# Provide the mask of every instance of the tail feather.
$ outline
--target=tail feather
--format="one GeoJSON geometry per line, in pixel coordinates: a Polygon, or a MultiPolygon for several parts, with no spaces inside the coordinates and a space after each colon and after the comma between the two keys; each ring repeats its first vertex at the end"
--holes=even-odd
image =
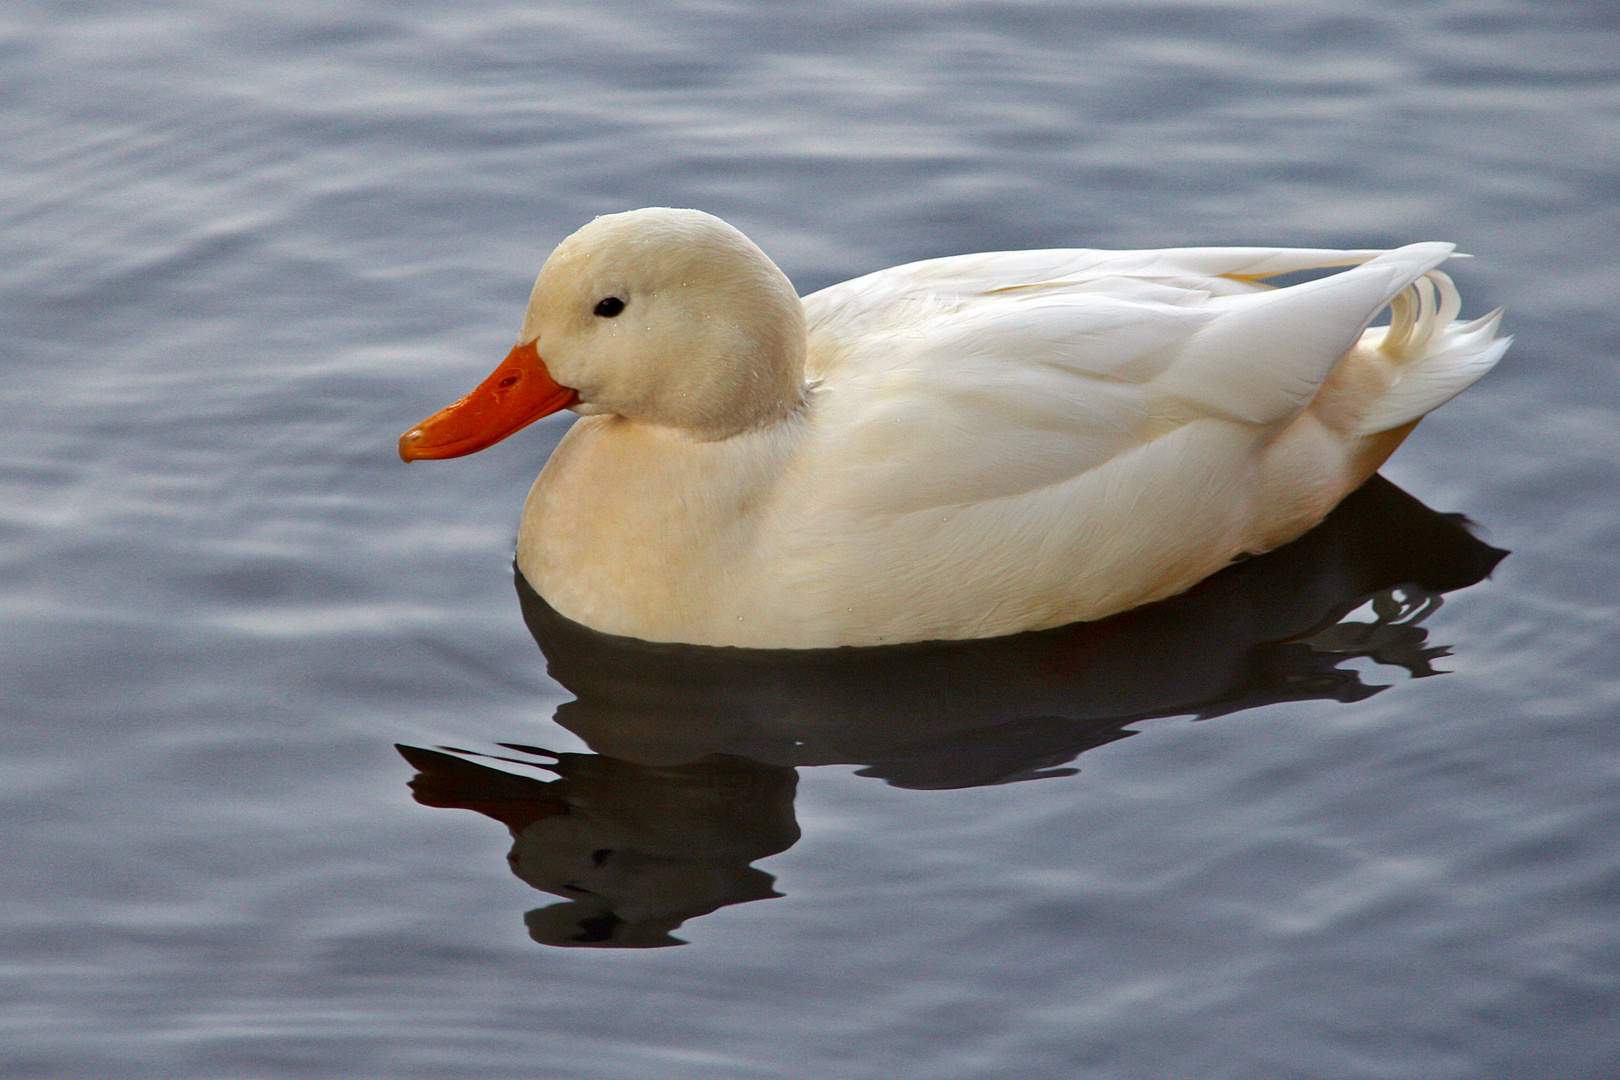
{"type": "Polygon", "coordinates": [[[1495,337],[1502,315],[1501,309],[1467,323],[1454,322],[1461,302],[1449,275],[1431,269],[1391,301],[1391,325],[1366,331],[1361,344],[1371,346],[1395,365],[1395,379],[1383,395],[1371,405],[1358,424],[1358,434],[1368,436],[1409,424],[1448,401],[1489,371],[1503,357],[1512,337],[1495,337]]]}

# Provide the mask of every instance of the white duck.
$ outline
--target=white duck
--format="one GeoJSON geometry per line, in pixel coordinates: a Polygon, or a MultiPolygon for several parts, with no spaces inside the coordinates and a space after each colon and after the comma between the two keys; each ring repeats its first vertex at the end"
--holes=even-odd
{"type": "Polygon", "coordinates": [[[561,614],[600,631],[660,642],[798,648],[986,637],[1095,619],[1180,592],[1239,557],[1280,546],[1309,529],[1380,466],[1419,419],[1489,371],[1509,344],[1495,336],[1499,313],[1459,324],[1457,291],[1438,268],[1453,245],[1422,242],[1387,252],[1248,248],[1019,251],[934,259],[873,273],[803,298],[762,250],[725,222],[700,211],[656,208],[599,217],[561,243],[540,271],[515,349],[480,387],[400,438],[405,460],[469,454],[564,406],[583,414],[547,462],[524,507],[516,562],[529,583],[561,614]],[[1339,265],[1353,269],[1277,290],[1259,282],[1265,277],[1339,265]],[[1389,305],[1391,326],[1367,327],[1389,305]]]}

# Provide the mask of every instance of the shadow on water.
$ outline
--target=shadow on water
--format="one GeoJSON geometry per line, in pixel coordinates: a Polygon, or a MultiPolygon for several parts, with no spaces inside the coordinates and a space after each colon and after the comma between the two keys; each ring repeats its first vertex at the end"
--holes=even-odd
{"type": "Polygon", "coordinates": [[[1104,620],[989,640],[801,651],[779,651],[658,644],[600,634],[557,615],[519,576],[517,586],[526,622],[546,656],[550,675],[576,696],[554,719],[586,741],[596,754],[554,753],[538,747],[501,744],[527,758],[497,758],[555,772],[552,782],[516,775],[437,750],[398,748],[419,773],[410,783],[418,803],[475,810],[507,825],[514,838],[510,866],[524,882],[568,901],[530,912],[525,921],[536,942],[564,946],[651,947],[683,943],[670,933],[688,919],[734,904],[775,896],[772,877],[750,863],[789,848],[800,836],[793,810],[797,766],[845,763],[899,788],[950,789],[1072,775],[1077,755],[1135,733],[1127,725],[1150,718],[1187,714],[1203,720],[1281,701],[1360,701],[1388,687],[1366,683],[1345,661],[1366,657],[1425,678],[1448,650],[1430,645],[1422,622],[1440,606],[1442,593],[1476,584],[1507,554],[1472,537],[1460,516],[1435,513],[1381,477],[1374,477],[1309,534],[1280,550],[1236,564],[1181,595],[1104,620]]]}

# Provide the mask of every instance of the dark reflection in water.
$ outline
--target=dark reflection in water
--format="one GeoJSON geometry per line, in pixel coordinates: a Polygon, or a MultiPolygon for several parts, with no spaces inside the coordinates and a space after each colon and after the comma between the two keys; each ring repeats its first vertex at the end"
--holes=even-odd
{"type": "Polygon", "coordinates": [[[845,763],[902,788],[948,789],[1063,776],[1078,754],[1133,734],[1128,724],[1173,714],[1208,718],[1279,702],[1315,699],[1358,702],[1388,687],[1367,684],[1345,661],[1365,657],[1424,678],[1447,650],[1430,645],[1421,622],[1440,606],[1441,594],[1479,582],[1506,553],[1472,537],[1460,516],[1436,513],[1377,476],[1310,533],[1285,548],[1233,566],[1180,596],[1104,620],[991,640],[803,651],[776,651],[658,644],[600,634],[557,615],[519,576],[517,584],[526,622],[546,656],[550,675],[576,695],[554,717],[598,753],[558,754],[535,747],[502,743],[559,778],[542,782],[429,749],[399,747],[419,772],[411,787],[424,805],[473,809],[506,824],[514,835],[511,868],[533,887],[568,899],[525,917],[534,940],[555,945],[650,947],[683,943],[670,933],[684,921],[731,904],[777,896],[770,876],[750,863],[790,847],[799,837],[792,806],[797,766],[845,763]]]}
{"type": "Polygon", "coordinates": [[[508,860],[514,873],[536,889],[568,898],[568,902],[528,912],[525,920],[531,936],[539,943],[564,946],[649,947],[685,944],[668,933],[686,920],[728,905],[777,896],[771,875],[749,864],[790,847],[800,837],[793,811],[796,771],[723,754],[683,765],[647,765],[599,755],[560,754],[514,745],[508,748],[548,758],[538,764],[560,776],[549,783],[506,773],[436,751],[400,746],[401,753],[421,771],[411,784],[417,801],[430,806],[470,808],[507,824],[515,839],[508,860]]]}

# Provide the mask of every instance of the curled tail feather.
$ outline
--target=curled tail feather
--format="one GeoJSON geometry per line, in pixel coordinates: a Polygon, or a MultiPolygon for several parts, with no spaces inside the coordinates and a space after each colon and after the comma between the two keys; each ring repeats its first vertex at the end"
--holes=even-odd
{"type": "Polygon", "coordinates": [[[1390,304],[1391,320],[1389,327],[1373,327],[1364,333],[1360,348],[1371,348],[1393,367],[1393,379],[1383,394],[1370,404],[1359,420],[1357,434],[1368,436],[1410,424],[1457,395],[1490,370],[1507,350],[1512,337],[1495,337],[1502,314],[1501,308],[1466,324],[1454,321],[1462,303],[1451,277],[1440,270],[1429,270],[1396,295],[1390,304]]]}

